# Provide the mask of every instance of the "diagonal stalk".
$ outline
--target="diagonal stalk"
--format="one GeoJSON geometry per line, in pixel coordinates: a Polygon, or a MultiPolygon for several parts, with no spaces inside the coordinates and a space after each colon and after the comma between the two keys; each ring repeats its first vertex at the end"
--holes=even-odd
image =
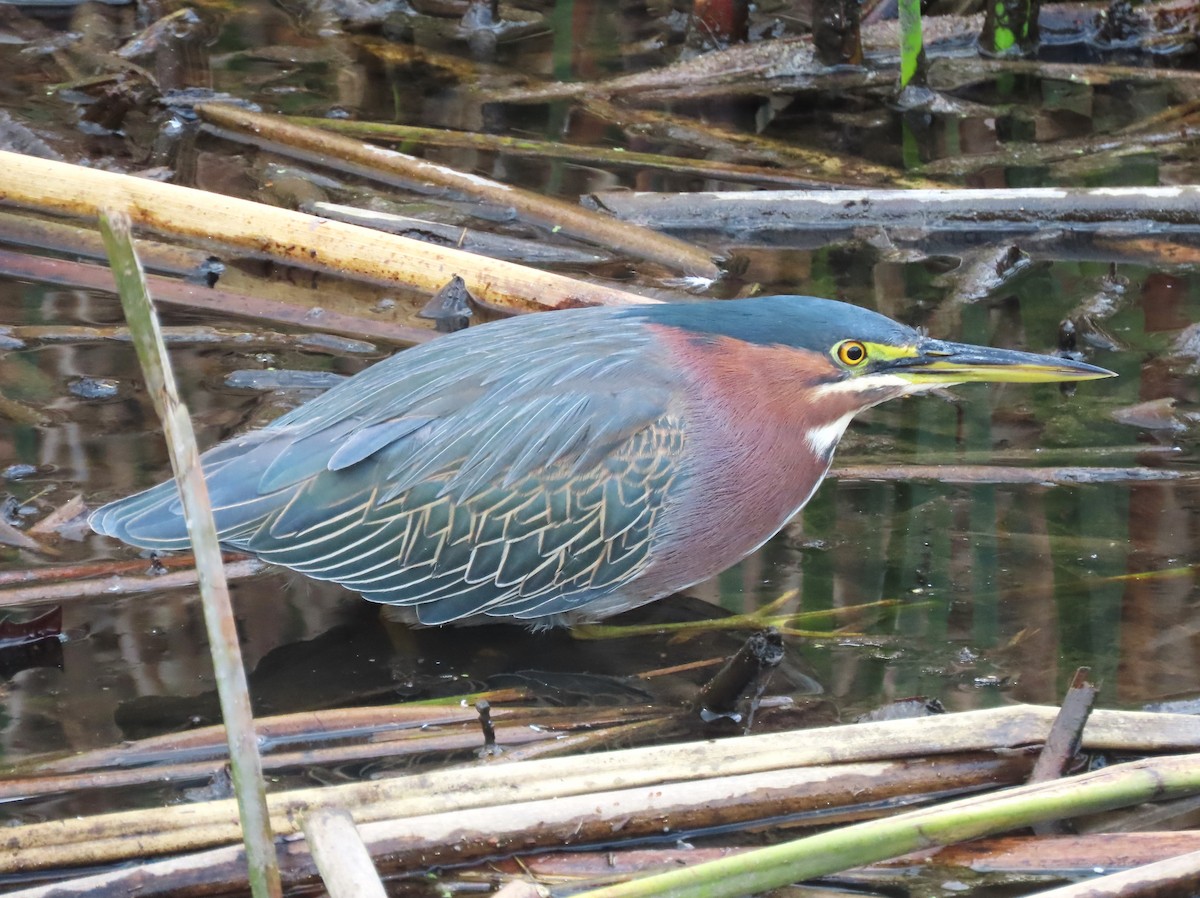
{"type": "Polygon", "coordinates": [[[228,735],[232,773],[246,850],[251,890],[255,898],[280,898],[283,891],[269,822],[263,777],[243,664],[208,493],[200,465],[191,419],[179,398],[159,324],[132,241],[130,219],[125,213],[101,212],[100,226],[129,328],[155,409],[162,421],[194,551],[205,618],[221,707],[228,735]]]}

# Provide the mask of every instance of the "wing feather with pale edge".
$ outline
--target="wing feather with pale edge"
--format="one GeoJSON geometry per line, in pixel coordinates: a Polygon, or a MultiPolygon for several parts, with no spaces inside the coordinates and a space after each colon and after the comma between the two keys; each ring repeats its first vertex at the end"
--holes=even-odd
{"type": "MultiPolygon", "coordinates": [[[[659,360],[639,320],[613,310],[590,309],[539,316],[537,320],[473,330],[400,353],[257,431],[217,446],[203,456],[222,542],[313,576],[340,582],[376,601],[414,607],[423,623],[441,623],[481,615],[533,618],[574,610],[590,599],[618,590],[649,563],[661,510],[678,480],[678,466],[665,462],[683,447],[683,425],[671,401],[672,372],[659,360]]],[[[97,529],[138,545],[175,549],[186,543],[173,484],[168,483],[104,507],[92,517],[97,529]]]]}

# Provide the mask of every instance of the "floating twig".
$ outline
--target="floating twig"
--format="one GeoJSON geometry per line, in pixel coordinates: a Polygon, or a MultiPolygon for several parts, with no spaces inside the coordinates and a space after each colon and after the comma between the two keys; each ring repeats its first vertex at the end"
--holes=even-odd
{"type": "Polygon", "coordinates": [[[972,484],[978,483],[1051,485],[1064,484],[1135,483],[1173,481],[1190,481],[1200,479],[1200,472],[1146,467],[1016,467],[985,465],[857,465],[834,468],[828,475],[835,480],[884,481],[933,481],[945,483],[972,484]]]}
{"type": "Polygon", "coordinates": [[[280,116],[256,113],[229,104],[201,103],[195,109],[207,121],[231,130],[242,140],[269,144],[277,151],[308,159],[315,152],[326,166],[338,159],[365,168],[367,174],[448,188],[472,198],[514,209],[521,218],[636,258],[656,261],[686,275],[714,280],[722,276],[713,254],[687,242],[639,227],[630,226],[571,203],[459,171],[398,152],[292,123],[280,116]]]}
{"type": "MultiPolygon", "coordinates": [[[[41,604],[51,602],[62,603],[99,597],[107,597],[195,586],[199,579],[195,569],[158,575],[138,577],[117,574],[99,579],[58,583],[0,590],[0,607],[41,604]]],[[[225,569],[226,580],[245,578],[260,573],[266,565],[256,559],[246,559],[229,565],[225,569]]],[[[138,567],[144,569],[147,562],[137,562],[138,567]]]]}
{"type": "Polygon", "coordinates": [[[1079,750],[1087,720],[1091,713],[1097,690],[1096,686],[1087,680],[1091,670],[1085,667],[1077,670],[1059,713],[1056,717],[1030,778],[1030,782],[1044,782],[1059,778],[1066,774],[1069,764],[1079,750]]]}
{"type": "Polygon", "coordinates": [[[60,528],[81,516],[86,510],[85,504],[81,494],[76,494],[30,527],[29,533],[41,536],[56,536],[60,528]]]}
{"type": "Polygon", "coordinates": [[[779,630],[767,629],[751,635],[720,671],[703,686],[693,705],[706,721],[724,717],[743,723],[748,731],[753,707],[743,715],[738,709],[742,699],[756,692],[760,695],[766,678],[783,660],[783,643],[779,630]]]}
{"type": "Polygon", "coordinates": [[[812,178],[780,168],[744,165],[718,160],[686,158],[620,149],[535,140],[483,133],[351,120],[292,116],[288,120],[300,125],[318,128],[361,139],[466,148],[514,155],[660,170],[724,181],[799,186],[824,179],[812,178]]]}
{"type": "MultiPolygon", "coordinates": [[[[352,337],[406,345],[423,342],[436,336],[430,330],[397,324],[389,321],[296,303],[287,303],[222,289],[201,286],[158,275],[148,275],[147,280],[157,303],[215,312],[235,318],[266,321],[352,337]]],[[[10,276],[87,289],[112,290],[112,277],[107,268],[98,265],[70,260],[46,258],[0,249],[0,272],[10,276]]],[[[0,404],[0,415],[5,412],[0,404]]]]}
{"type": "MultiPolygon", "coordinates": [[[[142,560],[93,562],[81,564],[52,566],[0,571],[0,587],[23,584],[105,577],[138,571],[146,572],[152,562],[142,560]]],[[[189,552],[176,555],[157,557],[153,563],[156,568],[167,569],[194,567],[194,557],[189,552]]],[[[228,564],[247,557],[238,553],[224,553],[223,560],[228,564]]]]}
{"type": "Polygon", "coordinates": [[[1122,871],[1051,889],[1038,892],[1039,898],[1129,898],[1140,895],[1164,898],[1171,895],[1190,896],[1195,895],[1195,884],[1200,878],[1200,850],[1122,871]]]}
{"type": "MultiPolygon", "coordinates": [[[[216,242],[306,268],[366,279],[382,284],[407,286],[433,294],[454,272],[463,277],[472,293],[483,301],[526,308],[573,306],[584,304],[626,304],[648,301],[634,294],[456,250],[236,198],[120,174],[0,151],[0,193],[8,203],[94,219],[103,204],[122,203],[128,207],[137,225],[183,237],[216,242]]],[[[308,310],[314,328],[333,330],[318,313],[308,310]]]]}
{"type": "MultiPolygon", "coordinates": [[[[1092,710],[1098,688],[1086,679],[1090,673],[1089,668],[1083,667],[1077,670],[1029,779],[1031,783],[1051,781],[1065,776],[1079,749],[1087,720],[1092,710]]],[[[1065,832],[1061,820],[1047,820],[1033,825],[1033,831],[1039,835],[1056,835],[1065,832]]]]}
{"type": "Polygon", "coordinates": [[[1200,226],[1200,185],[1124,188],[1062,188],[861,190],[676,193],[630,193],[604,192],[590,195],[600,208],[633,223],[651,223],[663,229],[756,230],[787,231],[845,229],[861,227],[920,227],[928,230],[973,228],[991,233],[1038,230],[1055,223],[1081,230],[1096,230],[1115,223],[1150,222],[1161,228],[1200,226]]]}
{"type": "Polygon", "coordinates": [[[5,418],[14,423],[35,426],[46,426],[51,423],[51,418],[32,406],[0,393],[0,418],[5,418]]]}
{"type": "Polygon", "coordinates": [[[650,134],[672,142],[686,142],[692,145],[725,153],[736,152],[740,157],[768,161],[794,170],[806,177],[831,186],[860,185],[865,186],[910,185],[914,187],[935,187],[938,182],[907,174],[897,169],[834,153],[798,146],[794,143],[756,134],[750,134],[668,112],[629,108],[595,97],[588,97],[581,103],[589,113],[627,130],[650,134]]]}

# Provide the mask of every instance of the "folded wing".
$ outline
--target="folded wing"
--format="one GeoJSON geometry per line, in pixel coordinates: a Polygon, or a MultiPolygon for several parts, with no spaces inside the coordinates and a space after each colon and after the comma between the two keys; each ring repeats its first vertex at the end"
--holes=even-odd
{"type": "MultiPolygon", "coordinates": [[[[672,406],[671,370],[659,363],[637,319],[617,319],[609,310],[591,309],[545,315],[516,327],[488,327],[418,347],[378,364],[264,428],[219,445],[202,457],[222,543],[322,579],[343,583],[376,601],[413,607],[422,622],[434,624],[480,616],[536,618],[564,612],[622,587],[651,561],[659,513],[686,473],[668,461],[684,449],[680,410],[672,406]]],[[[91,521],[96,530],[148,548],[177,549],[188,544],[173,482],[98,509],[91,521]]]]}

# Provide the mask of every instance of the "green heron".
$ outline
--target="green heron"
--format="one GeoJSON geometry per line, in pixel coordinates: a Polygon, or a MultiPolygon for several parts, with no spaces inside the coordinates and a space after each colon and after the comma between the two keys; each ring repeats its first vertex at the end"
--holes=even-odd
{"type": "MultiPolygon", "coordinates": [[[[591,308],[524,316],[460,331],[382,361],[264,427],[219,444],[202,457],[220,540],[228,547],[358,591],[370,600],[404,609],[400,617],[425,625],[503,621],[546,626],[597,620],[654,600],[710,578],[757,549],[804,506],[829,469],[835,447],[854,414],[889,399],[966,381],[1065,382],[1112,376],[1104,369],[1060,358],[939,341],[874,312],[833,301],[795,295],[745,300],[591,308]]],[[[187,548],[188,536],[173,481],[101,507],[89,519],[96,531],[151,550],[187,548]]]]}

